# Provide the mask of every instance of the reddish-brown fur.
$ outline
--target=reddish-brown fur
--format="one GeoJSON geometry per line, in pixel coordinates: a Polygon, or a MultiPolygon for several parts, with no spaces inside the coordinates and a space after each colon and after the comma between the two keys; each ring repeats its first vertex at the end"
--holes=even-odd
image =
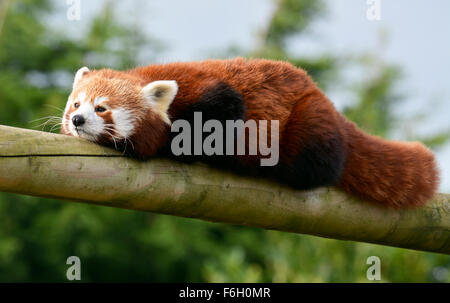
{"type": "Polygon", "coordinates": [[[396,207],[412,205],[423,205],[434,195],[439,182],[438,173],[434,156],[431,151],[419,142],[402,142],[388,141],[378,137],[368,135],[357,128],[355,124],[342,118],[341,124],[345,130],[348,146],[346,162],[339,186],[346,191],[362,197],[396,207]]]}
{"type": "MultiPolygon", "coordinates": [[[[107,70],[94,71],[86,77],[102,77],[112,79],[125,79],[134,85],[142,86],[155,80],[176,80],[179,86],[178,93],[169,110],[169,115],[173,121],[191,104],[198,101],[207,88],[219,82],[225,82],[242,95],[246,108],[245,120],[278,120],[280,128],[280,162],[290,165],[310,141],[325,143],[329,140],[340,140],[345,157],[344,166],[338,185],[349,193],[393,207],[401,207],[425,204],[435,192],[438,184],[438,172],[433,154],[422,144],[389,141],[365,134],[338,112],[333,105],[304,71],[295,67],[288,63],[259,59],[246,60],[238,58],[230,60],[210,60],[201,62],[175,63],[146,66],[122,72],[107,70]]],[[[148,115],[139,126],[133,141],[142,154],[152,155],[166,143],[170,128],[149,110],[148,115]]],[[[257,165],[257,157],[240,157],[240,161],[249,165],[257,165]]]]}

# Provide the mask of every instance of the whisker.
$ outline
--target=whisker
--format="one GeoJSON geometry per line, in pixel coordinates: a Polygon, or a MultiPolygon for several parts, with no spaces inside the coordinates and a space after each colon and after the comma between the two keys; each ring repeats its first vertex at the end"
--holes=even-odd
{"type": "Polygon", "coordinates": [[[105,130],[106,133],[110,135],[113,140],[116,151],[117,149],[117,144],[115,138],[109,131],[105,130]]]}
{"type": "Polygon", "coordinates": [[[59,127],[61,128],[62,124],[63,123],[58,123],[60,124],[56,124],[51,127],[49,131],[50,132],[51,132],[59,127]]]}
{"type": "Polygon", "coordinates": [[[112,128],[104,127],[105,130],[108,130],[115,133],[116,131],[116,130],[112,128]]]}
{"type": "Polygon", "coordinates": [[[125,138],[125,140],[130,142],[133,150],[135,149],[134,146],[133,142],[128,138],[125,138]]]}
{"type": "Polygon", "coordinates": [[[44,104],[44,106],[50,107],[55,109],[61,112],[62,114],[64,111],[65,110],[58,107],[51,104],[44,104]]]}
{"type": "Polygon", "coordinates": [[[29,123],[31,123],[39,121],[45,119],[55,119],[62,120],[62,117],[54,116],[45,116],[47,117],[43,117],[33,120],[29,121],[29,123]]]}
{"type": "MultiPolygon", "coordinates": [[[[123,153],[125,154],[126,150],[127,150],[128,142],[130,142],[132,149],[135,150],[134,144],[133,143],[130,139],[126,137],[122,138],[118,136],[114,136],[115,139],[120,140],[124,140],[122,141],[126,144],[125,145],[123,153]]],[[[107,131],[110,136],[113,136],[111,132],[117,133],[116,132],[118,131],[115,129],[115,125],[110,123],[106,123],[108,124],[104,124],[104,130],[107,131]]]]}
{"type": "Polygon", "coordinates": [[[35,129],[36,129],[42,126],[42,129],[43,131],[48,124],[53,124],[51,125],[62,123],[62,122],[63,121],[59,120],[52,119],[51,118],[47,120],[40,124],[36,126],[31,127],[35,129]]]}
{"type": "Polygon", "coordinates": [[[125,141],[125,146],[123,151],[122,154],[123,155],[125,155],[127,147],[127,141],[125,137],[124,143],[125,141]]]}

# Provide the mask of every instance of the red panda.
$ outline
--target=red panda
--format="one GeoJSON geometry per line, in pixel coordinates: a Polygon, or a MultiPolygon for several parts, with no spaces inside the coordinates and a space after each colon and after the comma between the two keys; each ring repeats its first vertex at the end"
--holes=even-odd
{"type": "MultiPolygon", "coordinates": [[[[263,155],[243,155],[216,157],[202,157],[203,160],[222,163],[226,166],[272,177],[297,189],[310,189],[322,186],[337,186],[349,193],[391,207],[403,207],[423,205],[434,195],[439,182],[438,171],[433,153],[420,143],[388,141],[365,133],[339,113],[304,70],[298,68],[286,62],[261,59],[249,59],[237,58],[226,60],[210,60],[199,62],[181,62],[146,66],[124,71],[104,69],[90,71],[86,66],[78,70],[63,116],[62,133],[80,137],[105,145],[127,150],[131,156],[143,159],[159,154],[170,154],[170,143],[173,138],[170,124],[180,118],[192,122],[194,112],[201,112],[204,119],[229,120],[279,121],[279,163],[272,167],[260,167],[258,161],[263,155]]],[[[199,160],[197,156],[190,160],[199,160]]]]}

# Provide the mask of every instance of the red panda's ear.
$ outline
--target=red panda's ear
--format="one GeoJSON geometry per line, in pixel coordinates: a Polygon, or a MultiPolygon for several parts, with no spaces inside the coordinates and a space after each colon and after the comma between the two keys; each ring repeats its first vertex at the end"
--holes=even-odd
{"type": "Polygon", "coordinates": [[[178,86],[176,81],[172,80],[163,80],[159,81],[155,81],[148,84],[142,88],[142,92],[146,100],[148,100],[150,104],[165,121],[170,124],[170,121],[167,112],[170,105],[174,99],[178,91],[178,86]]]}
{"type": "Polygon", "coordinates": [[[75,76],[73,84],[73,88],[75,88],[76,85],[81,79],[84,75],[90,72],[89,68],[85,67],[81,67],[77,72],[75,76]]]}

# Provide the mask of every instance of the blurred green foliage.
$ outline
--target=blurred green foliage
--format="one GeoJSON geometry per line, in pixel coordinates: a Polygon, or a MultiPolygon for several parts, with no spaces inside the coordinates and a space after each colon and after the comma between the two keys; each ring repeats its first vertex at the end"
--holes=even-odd
{"type": "MultiPolygon", "coordinates": [[[[0,193],[0,282],[31,281],[66,281],[67,257],[75,255],[80,257],[82,266],[82,281],[123,282],[127,281],[252,282],[366,282],[366,259],[373,255],[380,257],[382,266],[382,281],[403,282],[419,282],[450,281],[450,257],[442,255],[360,243],[335,240],[173,217],[10,194],[0,193]]],[[[93,67],[105,65],[112,68],[125,68],[137,64],[138,51],[142,48],[157,50],[159,46],[146,37],[137,29],[120,23],[110,2],[92,22],[85,38],[77,40],[51,29],[45,21],[49,14],[55,13],[51,1],[11,0],[7,13],[5,2],[0,7],[0,30],[0,124],[31,128],[33,119],[61,114],[56,108],[63,108],[70,89],[72,76],[76,69],[88,63],[93,67]]],[[[286,38],[303,33],[317,16],[324,12],[324,2],[311,0],[277,0],[278,6],[263,36],[263,44],[250,55],[287,60],[306,69],[324,89],[339,80],[340,59],[331,55],[323,54],[313,58],[303,58],[288,54],[286,50],[286,38]]],[[[345,110],[347,116],[372,133],[388,136],[394,125],[393,102],[400,102],[402,98],[393,92],[399,76],[395,67],[383,66],[374,74],[354,87],[358,102],[345,110]]],[[[445,142],[449,137],[443,136],[436,139],[437,144],[445,142]]]]}
{"type": "Polygon", "coordinates": [[[305,0],[276,0],[277,8],[274,13],[267,28],[264,38],[265,46],[266,49],[271,48],[277,49],[281,51],[285,48],[287,38],[291,37],[291,36],[300,34],[308,28],[312,19],[324,12],[324,4],[322,0],[313,1],[305,0]]]}

